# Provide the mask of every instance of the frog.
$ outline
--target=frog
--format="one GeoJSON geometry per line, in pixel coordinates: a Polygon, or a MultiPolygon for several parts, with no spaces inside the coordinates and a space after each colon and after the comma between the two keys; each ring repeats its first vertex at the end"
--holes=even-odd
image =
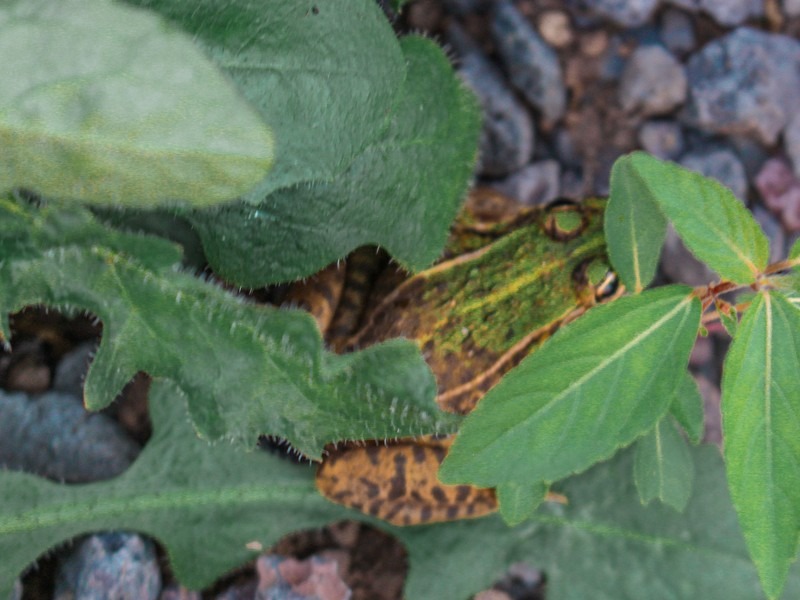
{"type": "MultiPolygon", "coordinates": [[[[356,350],[397,336],[415,341],[437,380],[436,402],[442,410],[467,415],[500,378],[564,325],[598,302],[607,301],[620,293],[606,257],[602,223],[605,200],[593,197],[582,202],[556,201],[544,207],[527,207],[488,188],[473,189],[454,224],[440,261],[413,276],[387,264],[388,259],[371,248],[361,249],[344,264],[334,264],[294,292],[295,302],[309,305],[330,347],[340,352],[356,350]],[[376,278],[371,293],[365,294],[371,278],[376,278]],[[338,309],[332,306],[337,298],[343,301],[338,309]]],[[[495,490],[462,485],[443,485],[436,475],[454,437],[431,435],[391,441],[382,440],[329,445],[316,473],[317,490],[330,500],[399,526],[415,525],[481,517],[498,510],[495,490]]]]}

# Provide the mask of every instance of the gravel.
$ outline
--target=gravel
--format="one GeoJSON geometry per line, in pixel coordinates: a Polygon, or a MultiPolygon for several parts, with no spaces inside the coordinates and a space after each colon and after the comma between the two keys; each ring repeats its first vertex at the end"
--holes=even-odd
{"type": "Polygon", "coordinates": [[[638,111],[645,116],[657,115],[671,112],[685,101],[687,90],[687,80],[683,65],[663,47],[656,45],[639,46],[633,53],[624,68],[619,89],[619,101],[625,111],[638,111]]]}
{"type": "Polygon", "coordinates": [[[669,120],[654,120],[643,123],[639,131],[638,140],[644,150],[659,158],[666,160],[674,160],[684,151],[684,139],[681,126],[677,122],[669,120]]]}
{"type": "Polygon", "coordinates": [[[561,168],[557,160],[544,160],[529,165],[502,181],[495,183],[492,187],[509,197],[517,200],[524,204],[532,206],[545,204],[559,197],[560,189],[561,168]]]}
{"type": "Polygon", "coordinates": [[[734,152],[730,149],[721,145],[716,147],[711,146],[695,149],[682,156],[679,162],[682,166],[711,178],[715,179],[730,189],[738,199],[745,202],[748,186],[747,179],[743,165],[734,152]]]}
{"type": "Polygon", "coordinates": [[[642,25],[648,21],[659,4],[659,0],[584,0],[584,4],[596,13],[611,20],[618,25],[625,27],[634,27],[642,25]]]}

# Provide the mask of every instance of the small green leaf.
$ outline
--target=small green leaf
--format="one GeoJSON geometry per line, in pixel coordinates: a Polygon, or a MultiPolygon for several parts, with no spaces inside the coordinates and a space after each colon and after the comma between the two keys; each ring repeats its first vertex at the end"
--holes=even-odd
{"type": "Polygon", "coordinates": [[[722,406],[725,453],[730,490],[746,541],[768,596],[780,596],[790,564],[796,559],[800,529],[800,417],[800,378],[797,373],[800,362],[800,310],[778,292],[761,291],[745,313],[725,361],[722,385],[722,406]]]}
{"type": "Polygon", "coordinates": [[[704,417],[703,400],[694,377],[686,370],[683,375],[677,383],[675,390],[675,396],[670,406],[670,413],[683,428],[691,442],[696,445],[701,441],[704,433],[704,417]]]}
{"type": "Polygon", "coordinates": [[[236,203],[216,210],[196,211],[187,215],[201,236],[209,260],[215,271],[231,282],[250,287],[305,277],[363,244],[379,244],[387,249],[402,264],[412,270],[424,269],[440,255],[449,227],[463,198],[474,165],[480,120],[475,100],[455,76],[444,54],[432,41],[414,36],[401,39],[402,49],[409,63],[407,80],[398,98],[391,125],[382,138],[366,149],[343,175],[331,182],[281,189],[257,204],[236,203]]]}
{"type": "Polygon", "coordinates": [[[227,201],[245,193],[264,178],[273,161],[273,135],[257,114],[185,34],[168,27],[159,16],[105,0],[20,0],[3,3],[0,9],[0,106],[0,192],[23,186],[48,196],[99,203],[144,206],[180,202],[201,206],[227,201]]]}
{"type": "Polygon", "coordinates": [[[682,513],[691,495],[694,478],[694,465],[686,442],[676,427],[671,417],[663,417],[651,431],[636,442],[634,460],[634,478],[641,502],[646,504],[656,498],[682,513]]]}
{"type": "Polygon", "coordinates": [[[733,338],[735,337],[739,322],[738,312],[735,305],[731,304],[724,308],[719,302],[716,302],[716,307],[721,323],[729,335],[733,338]]]}
{"type": "Polygon", "coordinates": [[[508,526],[515,526],[530,518],[538,507],[544,500],[547,494],[548,486],[542,482],[530,484],[520,484],[516,482],[508,482],[499,486],[496,491],[498,499],[500,514],[508,526]]]}
{"type": "Polygon", "coordinates": [[[595,462],[609,456],[653,427],[667,410],[675,395],[675,382],[683,376],[695,338],[701,311],[700,301],[685,286],[668,286],[599,306],[559,331],[536,352],[528,357],[487,394],[465,421],[440,471],[440,478],[447,483],[470,483],[485,487],[494,487],[506,482],[551,482],[585,469],[595,462]]]}
{"type": "Polygon", "coordinates": [[[615,165],[619,178],[637,182],[628,184],[648,196],[675,227],[678,234],[693,254],[724,278],[740,284],[751,284],[766,267],[769,256],[768,239],[752,215],[731,191],[718,182],[672,163],[659,160],[643,152],[635,152],[619,159],[615,165]]]}
{"type": "Polygon", "coordinates": [[[667,228],[667,222],[656,203],[652,199],[645,183],[640,177],[631,176],[630,169],[624,159],[618,159],[612,167],[610,182],[610,196],[604,223],[609,258],[615,270],[626,287],[635,293],[639,293],[648,286],[654,277],[667,228]]]}
{"type": "Polygon", "coordinates": [[[796,259],[800,258],[800,236],[793,244],[789,252],[788,257],[790,259],[796,259]]]}

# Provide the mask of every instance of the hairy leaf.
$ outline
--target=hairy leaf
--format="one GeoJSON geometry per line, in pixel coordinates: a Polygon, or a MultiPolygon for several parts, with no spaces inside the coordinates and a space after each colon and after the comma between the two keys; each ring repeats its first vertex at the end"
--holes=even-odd
{"type": "Polygon", "coordinates": [[[667,223],[658,206],[651,197],[644,181],[640,177],[631,177],[624,159],[616,160],[612,168],[610,182],[610,196],[604,222],[609,258],[624,285],[635,293],[641,292],[653,279],[666,233],[667,223]]]}
{"type": "Polygon", "coordinates": [[[694,472],[694,465],[686,442],[677,429],[672,417],[663,417],[651,431],[636,442],[634,458],[634,480],[642,503],[647,505],[652,499],[657,499],[681,512],[686,506],[691,495],[694,472]]]}
{"type": "Polygon", "coordinates": [[[774,597],[779,595],[791,563],[796,558],[800,528],[800,424],[800,378],[797,373],[800,362],[800,310],[778,292],[763,291],[755,299],[744,315],[725,362],[722,386],[722,404],[725,456],[731,493],[749,549],[768,595],[774,597]]]}
{"type": "Polygon", "coordinates": [[[32,189],[49,196],[105,204],[148,206],[176,201],[203,206],[230,200],[248,191],[264,178],[273,161],[273,137],[269,128],[185,34],[169,27],[156,15],[105,0],[15,0],[0,5],[0,77],[5,82],[0,90],[0,146],[4,149],[0,166],[0,193],[17,186],[32,189]]]}
{"type": "Polygon", "coordinates": [[[701,441],[704,433],[704,415],[703,400],[694,377],[686,370],[683,375],[677,383],[675,389],[675,396],[670,406],[670,413],[683,428],[691,442],[696,445],[701,441]]]}
{"type": "MultiPolygon", "coordinates": [[[[105,230],[84,209],[47,207],[39,211],[22,203],[1,202],[0,215],[0,309],[5,314],[36,303],[61,309],[90,311],[103,321],[103,338],[85,381],[85,404],[94,410],[108,405],[138,370],[174,380],[187,394],[193,424],[202,436],[213,439],[226,438],[251,448],[258,434],[270,434],[289,440],[296,449],[310,457],[319,459],[324,443],[346,439],[377,439],[421,434],[454,419],[436,409],[434,378],[413,343],[395,340],[341,357],[324,351],[317,327],[308,314],[245,303],[219,288],[173,268],[180,255],[174,246],[160,240],[105,230]]],[[[7,319],[3,330],[8,338],[7,319]]]]}
{"type": "Polygon", "coordinates": [[[255,286],[305,277],[360,245],[371,243],[386,247],[397,261],[415,271],[425,267],[440,255],[449,225],[457,211],[474,164],[480,118],[473,97],[455,77],[445,57],[435,43],[417,36],[400,40],[408,64],[408,75],[386,135],[362,152],[345,173],[332,182],[301,185],[277,191],[256,205],[238,203],[215,210],[194,212],[187,215],[201,235],[211,265],[223,277],[242,286],[255,286]]]}
{"type": "Polygon", "coordinates": [[[671,286],[649,291],[592,309],[587,314],[560,330],[535,353],[527,358],[490,391],[466,419],[440,471],[440,478],[447,483],[469,483],[484,487],[492,487],[507,482],[551,482],[582,470],[626,445],[653,427],[667,410],[674,397],[674,385],[684,374],[700,318],[700,302],[684,286],[671,286]]]}
{"type": "Polygon", "coordinates": [[[301,182],[329,180],[347,168],[357,154],[386,128],[386,116],[391,110],[405,77],[403,61],[394,33],[378,6],[370,0],[259,0],[128,0],[130,4],[151,8],[188,32],[210,57],[227,73],[275,132],[275,161],[272,171],[246,198],[252,202],[259,202],[271,191],[301,182]]]}
{"type": "Polygon", "coordinates": [[[549,487],[542,482],[530,484],[520,484],[516,482],[510,482],[500,485],[496,491],[503,520],[510,526],[517,525],[531,517],[536,509],[545,499],[549,487]]]}
{"type": "MultiPolygon", "coordinates": [[[[242,452],[225,444],[209,445],[197,439],[186,418],[184,395],[172,383],[156,379],[150,390],[150,413],[155,427],[152,438],[129,470],[113,480],[77,486],[58,485],[30,475],[0,470],[0,585],[0,598],[9,590],[20,571],[53,545],[85,532],[116,529],[138,530],[163,542],[173,571],[183,585],[200,589],[291,532],[351,518],[374,523],[400,539],[408,548],[410,569],[404,597],[420,600],[460,600],[488,587],[513,562],[524,561],[546,569],[549,599],[586,598],[617,600],[700,598],[707,600],[750,600],[760,597],[756,573],[747,556],[725,488],[722,464],[716,449],[708,447],[692,450],[700,475],[695,483],[695,492],[683,516],[661,506],[641,507],[630,479],[631,453],[626,453],[562,484],[559,491],[569,497],[569,504],[544,503],[530,521],[510,530],[499,517],[412,528],[394,528],[325,501],[314,489],[313,470],[264,452],[242,452]]],[[[800,579],[794,571],[786,588],[787,599],[800,595],[800,579]]]]}
{"type": "Polygon", "coordinates": [[[646,193],[651,201],[656,204],[674,226],[678,234],[693,254],[724,278],[742,284],[754,283],[757,275],[767,266],[769,254],[768,239],[752,215],[731,191],[718,182],[672,163],[659,160],[643,152],[635,152],[619,159],[615,164],[615,170],[620,180],[636,182],[627,184],[641,193],[646,193]]]}

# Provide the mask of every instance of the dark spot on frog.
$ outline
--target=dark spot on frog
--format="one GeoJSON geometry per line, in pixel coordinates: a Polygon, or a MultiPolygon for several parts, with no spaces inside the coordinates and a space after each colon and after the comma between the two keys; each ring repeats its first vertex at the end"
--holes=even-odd
{"type": "MultiPolygon", "coordinates": [[[[459,512],[459,506],[455,505],[450,505],[446,511],[446,515],[449,520],[454,520],[458,516],[459,512]]],[[[469,505],[470,509],[473,505],[469,505]]]]}
{"type": "Polygon", "coordinates": [[[388,496],[389,500],[394,500],[405,495],[406,493],[406,476],[405,472],[406,462],[406,457],[402,454],[398,454],[394,456],[395,470],[395,474],[390,478],[389,482],[390,486],[388,496]]]}
{"type": "Polygon", "coordinates": [[[420,517],[421,522],[425,522],[429,521],[432,515],[432,510],[430,506],[423,506],[421,510],[420,517]]]}
{"type": "Polygon", "coordinates": [[[422,446],[414,445],[412,448],[413,456],[416,463],[424,463],[426,459],[426,454],[425,450],[422,446]]]}
{"type": "Polygon", "coordinates": [[[456,502],[460,503],[466,500],[469,496],[471,492],[471,487],[464,485],[459,485],[456,489],[456,502]]]}
{"type": "Polygon", "coordinates": [[[380,501],[376,501],[372,503],[371,503],[368,508],[368,513],[372,516],[376,516],[379,514],[382,502],[380,501]]]}
{"type": "Polygon", "coordinates": [[[367,456],[370,462],[373,466],[377,466],[380,462],[380,455],[379,448],[374,445],[367,445],[366,450],[367,456]]]}
{"type": "Polygon", "coordinates": [[[431,489],[431,493],[434,499],[439,503],[443,503],[447,501],[447,497],[443,489],[438,486],[436,486],[431,489]]]}
{"type": "Polygon", "coordinates": [[[367,497],[371,498],[376,498],[379,494],[379,486],[374,483],[365,477],[360,477],[359,482],[364,486],[367,497]]]}

